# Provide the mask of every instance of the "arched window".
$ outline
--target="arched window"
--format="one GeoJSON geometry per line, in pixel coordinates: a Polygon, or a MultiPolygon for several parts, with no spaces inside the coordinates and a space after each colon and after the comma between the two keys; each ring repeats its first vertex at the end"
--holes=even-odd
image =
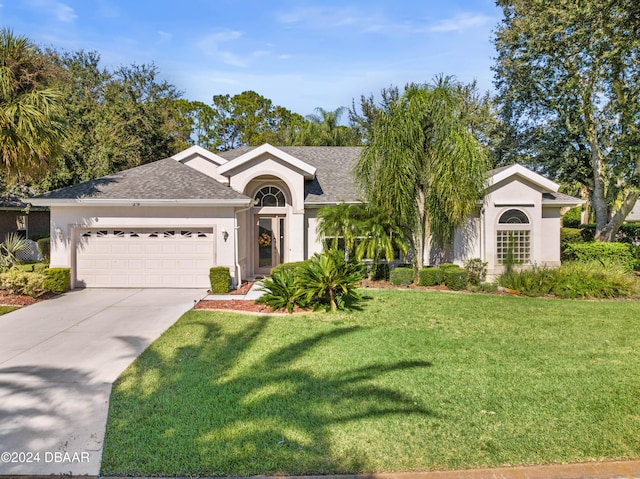
{"type": "Polygon", "coordinates": [[[498,223],[501,224],[529,224],[529,220],[527,216],[523,211],[516,209],[510,209],[503,213],[500,217],[498,223]]]}
{"type": "Polygon", "coordinates": [[[284,193],[278,188],[274,186],[267,186],[262,188],[256,193],[255,198],[257,207],[282,207],[286,206],[286,201],[284,193]]]}
{"type": "Polygon", "coordinates": [[[509,209],[500,215],[498,222],[497,236],[496,240],[497,252],[497,259],[500,264],[510,263],[515,264],[522,264],[530,262],[531,244],[531,228],[528,216],[522,211],[518,209],[509,209]]]}

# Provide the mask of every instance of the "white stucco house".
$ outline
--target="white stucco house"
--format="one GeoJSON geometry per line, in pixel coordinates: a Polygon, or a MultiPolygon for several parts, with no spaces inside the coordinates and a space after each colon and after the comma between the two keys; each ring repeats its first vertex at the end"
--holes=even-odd
{"type": "MultiPolygon", "coordinates": [[[[358,202],[360,197],[354,186],[352,168],[361,151],[360,147],[277,147],[265,145],[215,153],[195,146],[171,157],[80,184],[49,192],[29,200],[34,206],[49,206],[51,214],[51,267],[71,267],[71,287],[207,287],[209,267],[228,266],[234,282],[267,274],[278,263],[304,260],[323,248],[316,234],[318,208],[343,202],[358,202]]],[[[560,263],[560,210],[581,204],[581,200],[558,193],[558,185],[518,164],[491,171],[484,203],[456,235],[454,250],[455,262],[478,256],[489,263],[490,274],[500,271],[509,241],[519,261],[553,265],[560,263]]],[[[427,251],[426,258],[435,256],[427,251]]]]}

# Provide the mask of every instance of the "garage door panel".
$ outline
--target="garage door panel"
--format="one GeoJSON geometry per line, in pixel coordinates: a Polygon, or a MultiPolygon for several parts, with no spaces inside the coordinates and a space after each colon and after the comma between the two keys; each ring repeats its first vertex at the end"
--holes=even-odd
{"type": "Polygon", "coordinates": [[[202,229],[183,229],[177,230],[170,229],[162,230],[138,229],[81,230],[77,235],[76,262],[76,283],[81,286],[94,287],[209,287],[208,275],[210,267],[214,265],[215,238],[211,230],[207,232],[202,229]]]}

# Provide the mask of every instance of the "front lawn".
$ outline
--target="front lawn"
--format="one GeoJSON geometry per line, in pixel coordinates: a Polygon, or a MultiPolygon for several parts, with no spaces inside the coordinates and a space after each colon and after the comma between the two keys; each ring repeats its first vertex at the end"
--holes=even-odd
{"type": "Polygon", "coordinates": [[[368,291],[360,312],[272,317],[190,310],[125,371],[113,388],[102,466],[102,475],[164,476],[346,473],[419,470],[631,458],[640,458],[640,302],[585,302],[402,290],[368,291]]]}
{"type": "Polygon", "coordinates": [[[20,308],[17,306],[0,305],[0,316],[13,311],[20,308]]]}

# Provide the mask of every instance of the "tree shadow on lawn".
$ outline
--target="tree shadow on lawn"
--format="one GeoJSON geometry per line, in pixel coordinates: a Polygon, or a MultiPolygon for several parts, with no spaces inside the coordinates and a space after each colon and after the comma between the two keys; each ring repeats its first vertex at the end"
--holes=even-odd
{"type": "Polygon", "coordinates": [[[394,415],[417,415],[432,417],[433,413],[411,397],[388,387],[374,384],[381,375],[430,367],[427,361],[403,361],[387,364],[333,368],[305,368],[300,361],[307,354],[323,355],[323,349],[337,347],[336,342],[365,329],[358,327],[339,327],[290,342],[283,338],[282,345],[274,349],[258,340],[275,318],[258,317],[232,332],[223,330],[221,320],[184,322],[185,335],[200,334],[197,341],[176,348],[170,358],[159,352],[164,345],[154,345],[145,352],[137,364],[125,372],[113,388],[102,475],[233,475],[330,473],[368,471],[367,461],[344,434],[366,432],[366,427],[357,423],[394,415]]]}

